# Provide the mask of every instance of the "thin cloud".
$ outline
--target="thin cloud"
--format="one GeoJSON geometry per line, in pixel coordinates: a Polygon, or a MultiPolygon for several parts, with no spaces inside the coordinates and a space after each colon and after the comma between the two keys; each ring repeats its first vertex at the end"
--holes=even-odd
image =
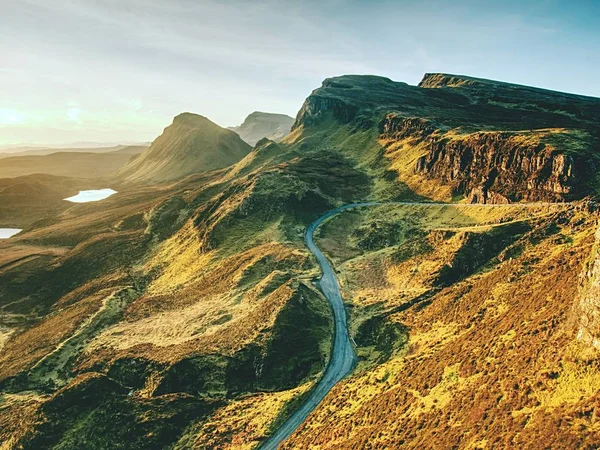
{"type": "Polygon", "coordinates": [[[303,100],[326,77],[349,73],[371,73],[416,84],[424,72],[437,70],[463,73],[590,94],[600,94],[600,87],[595,76],[600,64],[593,56],[599,43],[589,18],[592,12],[579,10],[565,1],[485,2],[471,0],[414,2],[382,0],[376,2],[334,0],[297,2],[280,0],[248,1],[186,0],[22,0],[4,8],[0,17],[0,51],[4,58],[0,76],[0,96],[3,108],[17,110],[39,118],[32,127],[20,126],[20,132],[42,137],[47,126],[49,138],[64,128],[78,135],[71,140],[87,140],[86,134],[107,133],[106,140],[150,140],[182,110],[200,112],[222,125],[238,124],[253,110],[275,111],[295,115],[303,100]],[[82,110],[71,118],[60,106],[82,110]],[[561,58],[550,57],[560,52],[561,58]]]}

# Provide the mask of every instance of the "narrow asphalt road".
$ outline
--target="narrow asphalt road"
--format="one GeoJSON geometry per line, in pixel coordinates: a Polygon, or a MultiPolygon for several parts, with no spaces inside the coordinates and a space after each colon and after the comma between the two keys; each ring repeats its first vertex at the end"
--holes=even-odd
{"type": "Polygon", "coordinates": [[[349,204],[328,212],[320,217],[307,228],[305,235],[305,241],[308,248],[315,256],[322,270],[322,275],[319,284],[321,290],[329,302],[333,313],[334,323],[334,339],[329,363],[323,376],[304,402],[280,427],[277,431],[266,440],[260,448],[264,450],[274,450],[296,430],[336,384],[349,373],[351,372],[356,362],[356,355],[350,341],[347,324],[347,316],[334,270],[326,258],[314,242],[314,232],[325,220],[343,210],[363,206],[373,205],[375,203],[362,203],[358,204],[349,204]]]}
{"type": "MultiPolygon", "coordinates": [[[[383,205],[441,206],[473,207],[482,206],[491,207],[508,206],[496,204],[462,204],[403,202],[365,202],[345,205],[330,211],[321,216],[308,227],[305,234],[306,245],[316,258],[322,270],[322,277],[319,282],[320,288],[330,304],[333,314],[335,324],[334,329],[334,340],[329,363],[323,376],[300,407],[292,413],[284,423],[261,445],[260,450],[274,450],[297,429],[337,383],[352,371],[356,362],[356,355],[350,340],[347,324],[347,316],[334,269],[314,242],[314,232],[324,221],[344,210],[360,207],[383,205]]],[[[549,205],[549,203],[515,203],[514,206],[528,206],[526,207],[549,205]]]]}

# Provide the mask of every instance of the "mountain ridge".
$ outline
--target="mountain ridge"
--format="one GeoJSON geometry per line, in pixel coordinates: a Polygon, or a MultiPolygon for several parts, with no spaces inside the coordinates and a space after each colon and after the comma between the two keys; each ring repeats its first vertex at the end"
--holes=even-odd
{"type": "MultiPolygon", "coordinates": [[[[470,83],[463,83],[468,77],[447,80],[446,75],[433,74],[423,80],[434,80],[444,86],[439,88],[412,86],[376,76],[344,76],[326,79],[305,101],[297,116],[292,133],[298,139],[320,133],[320,129],[346,127],[349,134],[370,133],[369,141],[376,139],[373,149],[383,148],[383,164],[398,174],[398,180],[423,193],[426,179],[439,192],[445,191],[444,201],[459,196],[478,202],[514,202],[524,200],[570,200],[584,197],[599,189],[594,170],[600,166],[598,147],[600,140],[600,99],[518,86],[494,81],[470,83]],[[509,190],[503,178],[517,180],[509,190]],[[492,150],[487,150],[492,138],[495,142],[492,150]],[[516,158],[525,162],[513,164],[516,158]]],[[[330,145],[340,146],[340,142],[326,138],[330,145]]],[[[354,157],[360,159],[366,156],[354,153],[354,157]]]]}

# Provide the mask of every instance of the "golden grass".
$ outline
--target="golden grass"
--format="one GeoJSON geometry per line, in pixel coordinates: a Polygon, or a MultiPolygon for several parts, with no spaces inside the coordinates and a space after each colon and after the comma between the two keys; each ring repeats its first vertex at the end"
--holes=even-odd
{"type": "Polygon", "coordinates": [[[409,335],[409,354],[408,358],[413,359],[420,359],[429,357],[449,342],[456,339],[461,335],[460,331],[459,324],[455,323],[446,323],[438,321],[430,325],[426,331],[417,331],[409,335]]]}
{"type": "Polygon", "coordinates": [[[279,392],[267,393],[262,393],[231,401],[228,405],[220,409],[199,427],[195,429],[192,436],[186,436],[189,447],[197,449],[212,448],[225,448],[233,450],[247,450],[254,449],[265,438],[269,431],[269,426],[283,411],[287,403],[308,391],[313,385],[313,381],[301,385],[297,388],[279,392]]]}
{"type": "Polygon", "coordinates": [[[554,408],[587,400],[596,396],[600,389],[600,368],[597,363],[597,353],[595,349],[578,341],[573,341],[564,351],[562,360],[553,377],[544,384],[542,389],[537,389],[534,394],[539,401],[538,408],[554,408]]]}
{"type": "Polygon", "coordinates": [[[170,258],[174,264],[182,264],[183,271],[187,260],[191,267],[185,276],[177,279],[184,283],[171,292],[168,277],[163,273],[158,276],[148,293],[132,303],[126,311],[126,319],[104,330],[88,346],[85,352],[86,358],[92,358],[103,350],[124,351],[139,347],[148,349],[141,352],[154,359],[167,360],[195,352],[232,354],[255,339],[261,333],[272,328],[280,311],[294,294],[297,284],[295,276],[302,274],[307,255],[293,248],[274,243],[262,245],[232,257],[205,264],[193,247],[184,249],[179,255],[173,253],[173,248],[177,249],[178,241],[171,239],[161,257],[170,258]],[[195,264],[187,259],[196,254],[201,260],[195,264]]]}
{"type": "Polygon", "coordinates": [[[102,299],[96,298],[89,298],[49,316],[34,326],[21,333],[15,333],[5,342],[3,350],[0,356],[0,378],[5,378],[13,375],[20,371],[32,366],[37,361],[55,349],[62,342],[74,333],[93,315],[98,311],[102,304],[102,299]]]}
{"type": "Polygon", "coordinates": [[[0,352],[8,340],[11,334],[15,331],[14,329],[2,327],[1,329],[0,327],[0,352]]]}
{"type": "Polygon", "coordinates": [[[214,257],[214,252],[201,253],[201,243],[194,228],[192,221],[188,221],[180,232],[163,242],[145,265],[146,272],[157,267],[160,271],[160,275],[152,281],[147,290],[149,295],[157,295],[171,293],[184,285],[200,278],[210,264],[214,257]]]}
{"type": "Polygon", "coordinates": [[[459,376],[460,363],[445,367],[443,373],[441,381],[429,390],[429,394],[421,395],[419,391],[413,389],[408,391],[418,400],[414,407],[408,413],[409,416],[415,417],[421,414],[426,414],[431,412],[433,408],[442,409],[448,406],[453,397],[459,395],[461,390],[465,388],[467,383],[475,382],[482,374],[477,374],[467,378],[463,378],[459,376]]]}
{"type": "Polygon", "coordinates": [[[542,407],[557,407],[587,399],[593,396],[600,391],[600,371],[598,367],[567,362],[560,369],[557,380],[552,386],[549,391],[537,393],[537,395],[542,407]]]}

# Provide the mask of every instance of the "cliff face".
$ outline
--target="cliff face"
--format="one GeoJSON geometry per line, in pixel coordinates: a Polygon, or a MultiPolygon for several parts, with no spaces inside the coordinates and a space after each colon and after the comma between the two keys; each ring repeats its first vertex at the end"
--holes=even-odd
{"type": "Polygon", "coordinates": [[[352,104],[344,102],[343,100],[317,96],[319,95],[311,95],[304,103],[299,112],[296,120],[292,128],[295,129],[301,125],[310,126],[318,123],[321,118],[325,117],[326,114],[331,114],[336,119],[345,124],[349,123],[356,115],[358,108],[352,104]]]}
{"type": "Polygon", "coordinates": [[[380,123],[381,137],[388,141],[408,140],[424,146],[426,153],[418,158],[414,167],[414,172],[452,187],[454,194],[463,194],[473,203],[506,203],[518,201],[562,201],[583,197],[590,191],[584,181],[592,176],[595,166],[593,162],[586,164],[581,157],[568,155],[560,151],[553,142],[559,138],[566,142],[574,137],[565,131],[493,132],[480,132],[461,134],[442,130],[431,122],[420,118],[403,118],[391,113],[380,123]]]}
{"type": "Polygon", "coordinates": [[[579,302],[576,306],[576,314],[578,322],[577,339],[583,342],[590,344],[600,351],[600,228],[598,228],[595,237],[595,243],[589,258],[581,275],[581,285],[579,302]]]}

